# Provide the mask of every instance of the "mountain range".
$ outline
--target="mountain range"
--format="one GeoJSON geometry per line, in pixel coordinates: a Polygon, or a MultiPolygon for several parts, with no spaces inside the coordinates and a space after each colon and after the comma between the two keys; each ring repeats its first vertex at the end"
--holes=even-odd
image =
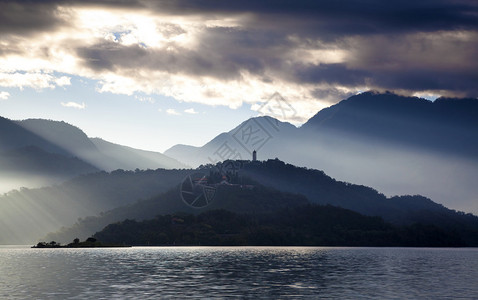
{"type": "MultiPolygon", "coordinates": [[[[317,170],[300,168],[276,159],[259,162],[239,161],[234,162],[241,165],[237,170],[224,172],[224,164],[210,165],[194,170],[189,170],[189,174],[201,173],[208,177],[208,181],[220,174],[226,174],[230,182],[216,186],[216,191],[209,205],[201,207],[189,207],[182,198],[183,185],[176,185],[164,193],[139,201],[123,205],[107,211],[99,215],[80,219],[72,226],[47,235],[46,240],[68,242],[74,237],[85,238],[104,228],[105,226],[126,220],[151,220],[161,215],[172,214],[199,214],[219,209],[227,210],[236,214],[247,214],[253,216],[273,214],[285,209],[303,207],[309,204],[320,205],[331,205],[352,211],[363,216],[376,217],[398,228],[418,224],[435,227],[451,236],[455,236],[467,246],[478,245],[478,217],[473,215],[451,210],[424,197],[406,195],[402,196],[388,197],[369,187],[338,181],[317,170]],[[236,182],[240,184],[230,184],[236,182]]],[[[339,227],[346,223],[343,218],[328,222],[328,226],[339,227]]],[[[107,241],[121,244],[123,240],[107,241]]],[[[130,232],[132,239],[136,233],[130,232]]]]}
{"type": "Polygon", "coordinates": [[[266,116],[248,119],[232,130],[220,134],[202,146],[175,145],[163,153],[140,150],[108,142],[98,138],[90,138],[78,128],[64,122],[36,119],[17,121],[0,118],[0,192],[6,192],[14,188],[47,186],[88,172],[139,169],[176,168],[195,167],[228,159],[250,159],[255,149],[259,160],[277,158],[295,165],[318,169],[340,180],[370,186],[390,196],[404,194],[421,194],[454,209],[478,213],[478,187],[472,179],[478,177],[478,100],[440,98],[434,101],[385,93],[367,92],[351,97],[320,111],[300,127],[266,116]]]}
{"type": "Polygon", "coordinates": [[[147,151],[132,148],[111,143],[98,138],[89,138],[85,133],[75,126],[63,122],[39,119],[31,119],[20,121],[14,121],[0,117],[0,191],[4,192],[21,187],[34,187],[45,186],[61,182],[79,175],[103,170],[108,171],[119,169],[129,170],[166,168],[164,169],[183,168],[186,166],[176,160],[157,152],[147,151]]]}
{"type": "Polygon", "coordinates": [[[228,132],[222,133],[201,147],[182,145],[176,145],[165,151],[167,155],[189,164],[194,167],[222,157],[215,152],[226,142],[233,151],[226,159],[241,158],[250,158],[253,150],[257,150],[266,158],[274,158],[275,153],[288,161],[297,154],[296,149],[311,143],[324,147],[334,143],[343,143],[352,142],[374,146],[378,143],[400,149],[409,148],[436,154],[447,154],[459,157],[478,159],[478,99],[457,99],[441,98],[431,101],[415,97],[405,97],[390,93],[382,94],[367,92],[349,98],[320,111],[299,128],[268,116],[254,118],[247,120],[228,132]],[[287,148],[278,147],[278,144],[287,148]]]}
{"type": "MultiPolygon", "coordinates": [[[[434,101],[385,93],[366,92],[349,98],[319,112],[301,127],[266,116],[248,119],[229,132],[222,133],[201,147],[177,145],[163,153],[140,150],[89,137],[80,129],[64,122],[36,119],[14,121],[0,117],[0,191],[9,192],[0,197],[0,223],[2,230],[0,243],[24,243],[65,226],[61,232],[49,236],[63,239],[74,234],[84,238],[110,223],[134,217],[143,218],[183,210],[190,213],[194,212],[179,204],[177,186],[185,176],[199,168],[214,168],[218,162],[230,159],[240,161],[250,160],[254,150],[262,164],[248,165],[240,173],[255,183],[285,193],[301,194],[311,203],[339,206],[369,216],[381,216],[385,221],[401,226],[425,221],[434,225],[444,224],[450,228],[460,228],[464,233],[463,240],[469,240],[475,229],[473,216],[451,210],[446,207],[477,214],[478,210],[478,187],[474,181],[478,176],[478,99],[450,99],[440,98],[434,101]],[[164,204],[164,196],[171,201],[164,204]]],[[[271,193],[280,198],[285,195],[271,193]]]]}
{"type": "Polygon", "coordinates": [[[478,99],[454,99],[440,98],[434,101],[385,93],[366,92],[349,98],[319,112],[298,129],[292,125],[267,116],[249,119],[230,131],[219,135],[201,147],[195,147],[177,144],[163,153],[193,167],[226,159],[252,158],[252,152],[256,149],[258,159],[278,158],[296,165],[323,170],[333,177],[341,180],[370,186],[390,196],[404,194],[420,194],[453,208],[478,213],[478,188],[473,179],[478,177],[478,99]]]}

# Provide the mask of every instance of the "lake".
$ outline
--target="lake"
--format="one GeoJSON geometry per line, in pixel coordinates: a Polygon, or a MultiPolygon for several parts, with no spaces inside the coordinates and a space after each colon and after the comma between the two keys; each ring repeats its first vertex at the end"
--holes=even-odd
{"type": "Polygon", "coordinates": [[[478,299],[478,248],[453,249],[403,248],[345,248],[323,247],[149,247],[86,249],[34,249],[16,246],[1,246],[0,251],[0,299],[116,299],[201,298],[246,298],[354,299],[478,299]]]}

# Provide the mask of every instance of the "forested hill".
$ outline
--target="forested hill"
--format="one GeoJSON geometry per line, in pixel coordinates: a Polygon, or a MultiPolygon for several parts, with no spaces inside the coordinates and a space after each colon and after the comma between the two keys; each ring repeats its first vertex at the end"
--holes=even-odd
{"type": "Polygon", "coordinates": [[[311,203],[328,204],[349,209],[370,216],[380,216],[386,221],[398,225],[408,225],[416,223],[430,224],[449,230],[460,231],[465,240],[478,242],[478,217],[474,215],[456,211],[445,207],[425,197],[417,195],[394,196],[390,198],[369,187],[338,181],[328,176],[324,172],[317,170],[297,167],[283,162],[277,159],[262,162],[248,163],[244,164],[240,172],[244,175],[265,185],[283,191],[305,195],[311,203]]]}
{"type": "Polygon", "coordinates": [[[224,209],[236,213],[256,214],[271,213],[283,208],[301,206],[310,203],[335,206],[345,208],[367,216],[378,216],[395,226],[408,226],[419,224],[434,226],[449,233],[454,232],[468,245],[478,245],[478,216],[453,211],[422,196],[404,196],[388,198],[371,188],[338,181],[317,170],[296,167],[278,160],[270,160],[262,162],[234,161],[238,168],[236,172],[224,168],[224,164],[204,166],[196,170],[189,170],[190,173],[199,172],[207,175],[209,181],[218,182],[225,176],[230,183],[239,185],[221,185],[217,188],[213,203],[200,209],[188,207],[181,199],[180,187],[175,188],[164,194],[105,212],[100,216],[84,218],[74,226],[50,235],[47,239],[68,241],[75,237],[85,238],[85,235],[92,234],[109,224],[122,221],[126,219],[145,220],[154,218],[159,215],[172,214],[179,212],[197,214],[216,209],[224,209]]]}
{"type": "MultiPolygon", "coordinates": [[[[248,163],[244,163],[239,173],[243,176],[248,177],[261,183],[278,189],[284,191],[303,194],[313,203],[324,204],[329,204],[350,209],[366,215],[376,215],[383,216],[385,219],[395,223],[406,223],[418,221],[419,216],[412,217],[409,212],[431,211],[462,216],[463,214],[447,208],[440,204],[434,202],[428,198],[417,195],[413,196],[407,195],[388,198],[374,189],[366,186],[353,184],[336,180],[319,170],[304,168],[295,166],[276,159],[260,162],[248,163]]],[[[478,217],[474,217],[469,213],[470,218],[478,221],[478,217]]]]}
{"type": "Polygon", "coordinates": [[[466,245],[458,236],[432,225],[415,225],[403,227],[395,227],[385,222],[380,217],[369,217],[344,209],[331,206],[305,205],[263,214],[239,214],[224,210],[213,210],[198,215],[188,214],[179,214],[158,216],[153,219],[139,222],[133,220],[129,220],[109,225],[93,236],[106,243],[117,243],[131,245],[148,245],[167,246],[174,245],[251,246],[397,246],[428,247],[454,247],[466,245]]]}
{"type": "Polygon", "coordinates": [[[91,216],[80,220],[73,226],[48,235],[44,240],[51,240],[65,242],[70,241],[71,237],[78,237],[82,239],[99,231],[109,224],[119,222],[127,219],[144,220],[151,219],[159,215],[176,213],[179,212],[192,214],[196,214],[217,209],[223,209],[238,213],[253,213],[251,214],[274,212],[284,208],[305,205],[309,203],[305,197],[301,195],[278,191],[255,183],[254,188],[245,188],[238,186],[220,185],[217,189],[213,201],[207,206],[200,208],[193,208],[185,204],[181,198],[179,186],[173,188],[167,192],[146,200],[143,200],[107,211],[98,216],[91,216]]]}

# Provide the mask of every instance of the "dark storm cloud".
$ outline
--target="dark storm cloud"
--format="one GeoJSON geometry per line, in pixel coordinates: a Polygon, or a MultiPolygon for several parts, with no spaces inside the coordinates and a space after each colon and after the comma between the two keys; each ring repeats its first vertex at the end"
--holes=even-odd
{"type": "Polygon", "coordinates": [[[295,75],[299,82],[310,83],[318,83],[339,84],[347,86],[358,86],[366,84],[366,79],[372,75],[364,70],[349,70],[346,65],[341,63],[335,63],[333,64],[327,64],[313,65],[299,66],[295,75]]]}
{"type": "Polygon", "coordinates": [[[195,49],[187,49],[171,42],[158,49],[145,48],[135,45],[126,46],[116,42],[102,40],[93,46],[77,48],[77,55],[82,58],[85,65],[96,70],[102,70],[115,71],[123,69],[140,69],[159,70],[175,74],[180,73],[196,76],[210,76],[222,80],[237,79],[241,76],[240,72],[244,70],[261,76],[267,68],[281,69],[282,56],[288,52],[292,46],[291,42],[284,41],[284,37],[274,32],[247,31],[231,28],[212,27],[205,30],[202,34],[199,43],[195,49]]]}
{"type": "Polygon", "coordinates": [[[350,87],[368,85],[374,88],[413,90],[446,90],[460,92],[470,96],[477,96],[476,80],[478,72],[478,38],[478,2],[445,0],[405,1],[394,0],[385,2],[380,0],[338,1],[207,1],[166,0],[161,1],[141,1],[136,4],[164,14],[195,15],[220,18],[226,16],[247,16],[247,22],[241,23],[241,30],[224,28],[208,29],[202,37],[201,48],[195,53],[183,52],[187,59],[180,59],[181,54],[164,64],[178,62],[176,71],[198,74],[208,73],[219,78],[236,78],[241,70],[263,75],[267,69],[277,77],[308,84],[320,83],[333,84],[350,87]],[[351,54],[343,63],[323,64],[302,63],[300,56],[291,62],[291,52],[300,47],[315,49],[328,47],[323,45],[343,47],[351,54]],[[453,33],[469,35],[462,39],[453,37],[453,33]],[[452,32],[451,36],[441,36],[443,32],[452,32]],[[298,41],[292,42],[290,36],[298,37],[298,41]],[[208,69],[201,72],[201,66],[208,69]],[[208,53],[205,57],[201,52],[208,53]]]}
{"type": "Polygon", "coordinates": [[[58,6],[83,6],[113,8],[148,9],[161,14],[192,15],[218,15],[216,16],[247,14],[251,16],[251,26],[262,26],[272,28],[279,26],[280,31],[292,31],[298,34],[321,35],[335,35],[372,34],[387,32],[455,30],[473,30],[478,29],[478,3],[474,1],[440,0],[391,0],[387,1],[375,0],[339,1],[333,0],[320,1],[300,0],[295,1],[273,0],[253,0],[231,1],[201,0],[197,1],[183,0],[139,0],[133,1],[121,0],[83,1],[77,0],[9,1],[1,0],[2,14],[1,22],[2,28],[28,28],[48,26],[54,25],[58,21],[54,14],[54,9],[58,6]]]}
{"type": "Polygon", "coordinates": [[[314,89],[311,93],[312,96],[317,99],[324,99],[323,102],[327,102],[331,105],[337,102],[338,100],[336,99],[346,99],[356,94],[352,92],[346,92],[333,87],[330,87],[326,89],[314,89]]]}
{"type": "Polygon", "coordinates": [[[476,97],[478,93],[476,84],[478,77],[478,32],[438,32],[427,34],[419,34],[404,36],[384,36],[376,38],[366,38],[356,42],[356,47],[353,51],[353,56],[347,63],[351,69],[366,70],[371,74],[370,78],[375,86],[387,89],[404,89],[413,91],[426,90],[447,90],[461,93],[467,96],[476,97]]]}
{"type": "Polygon", "coordinates": [[[53,28],[62,24],[62,20],[56,16],[56,5],[45,1],[45,3],[38,1],[0,1],[0,34],[19,34],[23,35],[53,28]]]}
{"type": "Polygon", "coordinates": [[[245,67],[241,68],[237,66],[238,61],[228,60],[222,56],[216,57],[216,53],[207,52],[178,48],[174,51],[163,49],[145,49],[134,45],[130,46],[126,46],[112,42],[108,43],[103,42],[91,47],[80,47],[77,51],[78,56],[81,57],[85,65],[94,70],[98,71],[129,72],[139,70],[161,71],[173,74],[179,74],[179,73],[196,76],[210,76],[226,80],[239,77],[239,71],[245,67]]]}
{"type": "Polygon", "coordinates": [[[67,25],[67,23],[59,14],[58,7],[93,6],[104,6],[112,8],[140,8],[141,4],[135,1],[119,0],[87,1],[75,0],[77,1],[67,0],[0,0],[0,34],[23,35],[27,35],[36,33],[42,31],[52,30],[57,27],[63,25],[67,25]]]}
{"type": "Polygon", "coordinates": [[[385,31],[396,32],[411,31],[429,31],[459,29],[478,29],[476,19],[478,12],[478,3],[471,1],[457,1],[435,0],[410,1],[396,0],[387,1],[375,0],[341,1],[332,0],[320,1],[301,0],[297,1],[280,1],[275,0],[257,1],[253,0],[235,1],[223,1],[205,0],[199,1],[177,0],[165,0],[161,1],[141,1],[145,6],[149,6],[156,10],[179,14],[237,14],[246,13],[256,15],[256,23],[281,23],[289,26],[282,26],[281,29],[286,30],[291,29],[317,34],[358,34],[381,33],[385,31]]]}
{"type": "Polygon", "coordinates": [[[425,70],[412,70],[397,72],[377,72],[373,78],[374,83],[377,87],[381,87],[385,89],[399,89],[415,91],[426,90],[448,91],[452,95],[456,95],[470,97],[478,97],[478,87],[476,83],[478,82],[478,76],[477,72],[470,71],[466,72],[453,72],[455,71],[442,72],[431,69],[427,69],[425,70]]]}
{"type": "MultiPolygon", "coordinates": [[[[460,93],[475,97],[478,93],[476,85],[478,74],[478,2],[454,0],[396,0],[318,1],[248,0],[236,1],[190,0],[130,1],[123,0],[85,1],[0,1],[0,33],[18,35],[51,30],[59,26],[68,26],[68,21],[60,17],[57,8],[89,7],[111,9],[119,9],[119,13],[130,11],[147,12],[152,15],[177,15],[185,18],[194,17],[196,21],[234,19],[239,27],[224,25],[204,26],[193,49],[173,43],[154,49],[102,40],[82,46],[81,42],[70,45],[88,68],[98,72],[107,70],[125,74],[135,69],[162,71],[171,73],[213,77],[222,80],[239,79],[245,71],[271,82],[277,79],[301,84],[352,87],[366,86],[379,89],[418,91],[436,90],[460,93]],[[338,49],[348,52],[342,60],[330,62],[318,56],[318,61],[307,60],[296,53],[326,49],[338,49]]],[[[184,28],[172,28],[172,35],[189,31],[186,24],[184,28]]],[[[12,49],[0,49],[0,54],[8,52],[12,49]]],[[[316,90],[313,95],[322,94],[316,90]]]]}

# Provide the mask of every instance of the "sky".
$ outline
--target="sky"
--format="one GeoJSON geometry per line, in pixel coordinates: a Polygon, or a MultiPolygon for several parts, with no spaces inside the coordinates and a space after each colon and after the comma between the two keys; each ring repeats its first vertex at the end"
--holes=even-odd
{"type": "Polygon", "coordinates": [[[386,91],[434,99],[440,96],[455,97],[478,97],[478,1],[450,0],[422,0],[296,1],[271,0],[211,1],[161,0],[47,1],[0,1],[0,116],[12,119],[40,118],[65,121],[82,129],[87,135],[146,150],[163,151],[178,143],[200,146],[222,132],[228,131],[250,117],[267,114],[299,126],[322,109],[350,96],[368,90],[386,91]],[[269,105],[278,96],[290,108],[287,114],[269,105]]]}

